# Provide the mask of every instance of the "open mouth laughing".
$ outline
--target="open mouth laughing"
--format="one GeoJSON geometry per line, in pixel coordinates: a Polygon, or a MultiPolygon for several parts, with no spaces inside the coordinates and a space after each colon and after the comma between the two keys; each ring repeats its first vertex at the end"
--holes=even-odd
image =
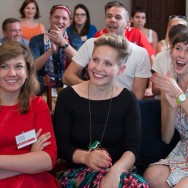
{"type": "Polygon", "coordinates": [[[61,29],[63,28],[63,25],[57,25],[58,28],[61,29]]]}
{"type": "Polygon", "coordinates": [[[109,26],[107,27],[111,30],[116,30],[118,28],[115,26],[109,26]]]}
{"type": "Polygon", "coordinates": [[[177,61],[176,62],[177,67],[181,68],[185,66],[187,64],[185,62],[177,61]]]}

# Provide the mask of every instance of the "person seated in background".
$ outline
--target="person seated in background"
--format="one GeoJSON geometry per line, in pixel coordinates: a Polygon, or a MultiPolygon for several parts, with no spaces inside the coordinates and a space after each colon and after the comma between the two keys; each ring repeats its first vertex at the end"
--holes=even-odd
{"type": "Polygon", "coordinates": [[[148,41],[144,34],[139,30],[140,29],[130,27],[131,24],[130,19],[129,13],[127,9],[120,2],[116,1],[112,1],[108,3],[107,3],[105,7],[105,8],[106,28],[102,30],[97,32],[94,37],[98,37],[101,36],[101,35],[109,32],[116,33],[118,28],[117,29],[117,24],[120,18],[118,14],[120,13],[118,11],[116,17],[113,17],[112,13],[111,15],[111,12],[112,11],[116,12],[118,8],[125,8],[124,15],[123,15],[126,19],[125,27],[121,28],[120,29],[124,32],[124,36],[131,42],[146,49],[149,55],[151,66],[153,63],[155,54],[155,50],[154,49],[148,41]],[[109,10],[111,9],[112,10],[110,12],[109,10]]]}
{"type": "Polygon", "coordinates": [[[32,55],[29,49],[23,44],[16,41],[8,41],[0,46],[0,118],[1,123],[0,130],[1,134],[0,141],[0,187],[4,188],[11,187],[19,187],[44,188],[47,186],[51,188],[59,187],[57,180],[49,173],[47,171],[51,170],[56,160],[56,145],[50,113],[47,105],[44,100],[40,97],[35,96],[39,88],[39,84],[36,77],[32,55]]]}
{"type": "MultiPolygon", "coordinates": [[[[129,89],[131,92],[132,90],[138,99],[143,99],[145,94],[145,90],[149,79],[151,75],[150,69],[151,69],[148,55],[146,50],[128,41],[132,51],[127,61],[126,65],[126,69],[121,75],[117,76],[116,80],[116,84],[121,87],[129,89]]],[[[82,73],[83,69],[87,66],[92,55],[93,50],[94,46],[94,41],[98,38],[91,38],[86,41],[76,53],[72,60],[73,60],[68,68],[65,72],[63,76],[63,83],[70,86],[76,84],[83,82],[82,73]]],[[[124,33],[127,25],[129,21],[128,13],[125,7],[121,3],[112,1],[107,3],[105,7],[106,17],[106,23],[109,33],[115,33],[124,37],[124,33]],[[116,29],[111,29],[112,27],[116,29]]]]}
{"type": "Polygon", "coordinates": [[[161,136],[162,140],[166,143],[170,142],[174,134],[176,128],[180,134],[180,141],[167,157],[153,164],[145,171],[144,176],[148,183],[150,188],[156,188],[163,187],[168,188],[172,187],[177,188],[186,188],[188,184],[188,162],[187,164],[188,154],[187,150],[188,144],[188,128],[188,99],[187,101],[188,93],[188,31],[188,27],[186,30],[182,30],[173,37],[171,41],[171,54],[174,70],[177,76],[177,80],[170,76],[170,74],[165,75],[157,73],[154,74],[151,79],[161,91],[161,136]]]}
{"type": "MultiPolygon", "coordinates": [[[[62,5],[54,5],[50,11],[50,15],[49,20],[51,27],[48,33],[38,35],[31,38],[29,45],[32,51],[35,61],[34,61],[40,83],[42,88],[43,82],[43,78],[45,74],[49,75],[52,83],[53,91],[52,96],[57,96],[57,91],[55,90],[63,87],[62,80],[62,76],[66,68],[68,60],[71,60],[75,52],[74,48],[69,44],[66,29],[70,25],[71,19],[71,13],[70,9],[66,6],[62,5]]],[[[43,88],[42,91],[43,93],[43,88]]]]}
{"type": "Polygon", "coordinates": [[[155,50],[156,50],[156,47],[158,42],[158,38],[157,34],[154,30],[150,29],[144,27],[146,23],[146,15],[147,17],[146,10],[142,7],[137,7],[133,8],[131,16],[131,21],[133,25],[133,27],[137,28],[143,33],[155,50]]]}
{"type": "Polygon", "coordinates": [[[73,15],[73,19],[71,24],[70,27],[67,28],[67,32],[71,46],[76,50],[78,50],[80,47],[87,39],[92,38],[97,31],[96,27],[95,26],[90,24],[90,17],[88,8],[84,5],[83,4],[79,4],[75,6],[73,15]]]}
{"type": "MultiPolygon", "coordinates": [[[[179,24],[172,27],[171,28],[168,33],[169,33],[169,35],[168,37],[170,42],[170,46],[168,51],[164,51],[157,54],[153,65],[152,68],[152,72],[154,72],[166,75],[170,73],[173,78],[177,79],[174,70],[171,55],[171,42],[174,36],[180,32],[187,31],[188,26],[181,24],[179,24]]],[[[156,99],[160,99],[160,93],[161,93],[160,89],[155,86],[155,83],[153,83],[152,86],[152,91],[155,96],[156,99]]]]}
{"type": "Polygon", "coordinates": [[[169,16],[169,20],[167,25],[167,29],[165,39],[159,41],[157,45],[156,53],[158,53],[162,51],[168,51],[170,46],[169,34],[168,34],[171,27],[172,27],[179,24],[187,25],[187,21],[185,20],[185,16],[177,15],[171,15],[173,16],[169,16]]]}
{"type": "Polygon", "coordinates": [[[126,67],[126,62],[129,56],[131,49],[128,42],[124,37],[113,34],[108,34],[102,36],[95,40],[94,45],[94,50],[88,66],[88,73],[91,80],[63,89],[58,97],[54,115],[54,129],[57,141],[59,155],[66,158],[70,165],[71,169],[65,170],[60,176],[59,181],[62,187],[77,185],[76,187],[98,187],[102,188],[113,187],[128,187],[130,184],[135,187],[148,187],[144,179],[135,173],[130,173],[139,153],[141,138],[141,118],[137,100],[134,94],[128,90],[117,86],[114,82],[115,77],[123,72],[126,67]],[[84,178],[76,178],[79,176],[84,178]]]}
{"type": "Polygon", "coordinates": [[[30,41],[31,37],[41,34],[46,32],[45,26],[41,23],[40,24],[37,20],[40,16],[39,8],[37,2],[34,0],[25,0],[22,4],[19,10],[19,11],[21,15],[22,20],[21,21],[22,27],[23,37],[29,41],[30,41]]]}
{"type": "Polygon", "coordinates": [[[2,29],[4,37],[0,39],[0,44],[2,44],[8,41],[16,41],[22,43],[27,46],[29,45],[28,41],[26,39],[22,38],[22,31],[21,24],[20,20],[19,20],[15,18],[8,18],[4,20],[2,24],[2,29]]]}

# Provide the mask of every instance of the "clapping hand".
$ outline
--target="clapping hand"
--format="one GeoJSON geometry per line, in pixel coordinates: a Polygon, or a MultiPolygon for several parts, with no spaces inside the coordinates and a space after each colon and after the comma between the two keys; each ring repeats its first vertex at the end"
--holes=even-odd
{"type": "Polygon", "coordinates": [[[155,83],[156,85],[156,86],[169,95],[174,98],[176,98],[177,91],[175,91],[179,89],[179,87],[175,79],[171,77],[170,73],[168,73],[165,75],[157,73],[154,73],[151,78],[151,81],[155,83]]]}
{"type": "Polygon", "coordinates": [[[167,99],[169,103],[172,108],[176,108],[177,106],[176,102],[176,98],[178,97],[180,93],[184,93],[183,92],[178,85],[175,79],[171,77],[170,73],[167,73],[167,75],[163,75],[158,73],[156,73],[152,75],[151,80],[151,81],[155,83],[158,88],[160,88],[161,91],[165,93],[166,99],[167,99]]]}
{"type": "Polygon", "coordinates": [[[67,42],[63,35],[64,34],[64,30],[62,33],[62,29],[59,28],[55,25],[53,30],[52,28],[48,34],[49,37],[52,43],[58,46],[58,47],[61,46],[61,45],[66,43],[67,42]]]}

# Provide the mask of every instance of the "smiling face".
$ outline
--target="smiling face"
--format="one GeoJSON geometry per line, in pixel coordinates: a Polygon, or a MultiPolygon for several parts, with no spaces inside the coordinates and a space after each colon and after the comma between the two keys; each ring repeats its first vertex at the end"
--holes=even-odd
{"type": "Polygon", "coordinates": [[[20,91],[28,76],[27,75],[27,68],[25,60],[23,55],[21,55],[17,57],[6,61],[0,64],[0,93],[2,94],[11,93],[17,95],[19,95],[20,91]]]}
{"type": "Polygon", "coordinates": [[[69,15],[67,11],[63,9],[56,9],[51,16],[50,15],[49,21],[51,25],[51,28],[54,29],[55,27],[55,25],[59,28],[64,32],[70,24],[70,19],[69,15]]]}
{"type": "Polygon", "coordinates": [[[106,30],[107,28],[108,32],[113,33],[120,35],[124,35],[125,29],[130,26],[130,21],[129,21],[127,16],[126,11],[124,8],[120,7],[112,7],[106,10],[106,20],[105,18],[106,22],[106,30]]]}
{"type": "Polygon", "coordinates": [[[37,12],[36,5],[33,3],[29,3],[24,9],[24,14],[26,18],[34,18],[34,17],[37,12]]]}
{"type": "Polygon", "coordinates": [[[133,22],[134,27],[141,29],[143,28],[146,23],[146,14],[143,12],[139,12],[135,13],[134,17],[131,18],[132,24],[133,22]]]}
{"type": "Polygon", "coordinates": [[[175,71],[177,74],[177,75],[181,75],[188,74],[188,44],[185,44],[181,42],[176,44],[175,45],[171,52],[173,62],[173,66],[175,71]]]}
{"type": "Polygon", "coordinates": [[[114,79],[114,77],[118,74],[120,67],[119,69],[118,62],[118,51],[115,49],[109,46],[99,46],[95,48],[94,51],[93,55],[89,63],[88,68],[90,79],[94,84],[99,85],[107,85],[112,83],[114,79]]]}
{"type": "Polygon", "coordinates": [[[6,26],[6,27],[5,31],[3,31],[4,36],[7,41],[13,41],[11,40],[15,41],[20,42],[20,41],[22,37],[22,33],[21,24],[20,22],[15,22],[13,23],[8,23],[6,26]]]}

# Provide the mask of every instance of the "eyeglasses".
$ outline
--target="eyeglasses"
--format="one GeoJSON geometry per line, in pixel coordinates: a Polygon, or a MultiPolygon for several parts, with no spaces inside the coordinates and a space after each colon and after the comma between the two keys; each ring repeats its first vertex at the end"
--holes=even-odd
{"type": "Polygon", "coordinates": [[[75,13],[76,18],[77,17],[81,16],[82,17],[86,16],[86,14],[82,13],[81,14],[77,13],[75,13]]]}
{"type": "Polygon", "coordinates": [[[170,17],[169,15],[169,20],[176,18],[183,19],[185,20],[186,17],[181,15],[171,15],[170,17]]]}

